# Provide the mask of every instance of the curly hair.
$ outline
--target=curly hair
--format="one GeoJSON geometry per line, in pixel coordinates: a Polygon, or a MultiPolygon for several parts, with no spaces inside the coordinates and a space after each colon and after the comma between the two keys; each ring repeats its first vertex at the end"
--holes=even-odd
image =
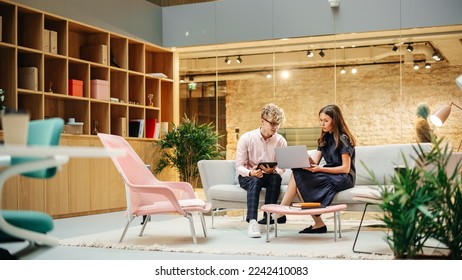
{"type": "Polygon", "coordinates": [[[285,121],[285,114],[283,109],[272,103],[269,103],[264,106],[261,110],[261,118],[263,118],[271,122],[278,123],[276,124],[282,125],[285,121]]]}

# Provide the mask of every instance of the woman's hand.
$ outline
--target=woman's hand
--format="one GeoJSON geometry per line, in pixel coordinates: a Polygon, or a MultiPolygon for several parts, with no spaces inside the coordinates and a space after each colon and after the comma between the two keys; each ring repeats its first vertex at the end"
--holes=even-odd
{"type": "Polygon", "coordinates": [[[302,169],[315,173],[316,172],[320,172],[322,168],[321,166],[314,164],[312,164],[311,167],[308,167],[302,169]]]}

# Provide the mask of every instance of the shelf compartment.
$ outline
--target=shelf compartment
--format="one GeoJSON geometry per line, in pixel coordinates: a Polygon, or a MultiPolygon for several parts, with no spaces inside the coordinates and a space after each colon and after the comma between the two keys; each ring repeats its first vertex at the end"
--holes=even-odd
{"type": "Polygon", "coordinates": [[[118,135],[124,137],[128,137],[128,108],[126,105],[118,104],[111,104],[110,109],[111,130],[111,134],[118,135]]]}
{"type": "Polygon", "coordinates": [[[53,93],[61,94],[66,95],[68,91],[67,63],[66,59],[59,58],[50,56],[45,56],[45,70],[44,83],[44,87],[43,91],[53,93]]]}
{"type": "Polygon", "coordinates": [[[16,34],[15,30],[16,14],[16,7],[7,3],[0,3],[0,17],[2,17],[2,30],[0,30],[1,35],[2,34],[0,42],[3,42],[11,44],[16,44],[16,34]]]}
{"type": "Polygon", "coordinates": [[[160,108],[160,101],[161,103],[159,91],[160,87],[160,80],[155,78],[146,78],[146,84],[145,93],[142,98],[144,102],[145,101],[146,106],[157,108],[157,109],[160,108]],[[150,94],[152,97],[151,101],[150,99],[150,94]],[[151,102],[152,100],[152,104],[150,104],[151,102]]]}
{"type": "MultiPolygon", "coordinates": [[[[131,120],[138,120],[140,119],[145,120],[145,115],[144,108],[140,107],[136,107],[130,106],[129,108],[129,112],[128,117],[129,125],[131,120]]],[[[145,136],[145,127],[143,130],[143,136],[141,137],[131,137],[134,138],[144,138],[145,136]]]]}
{"type": "Polygon", "coordinates": [[[129,41],[129,55],[128,59],[129,69],[130,70],[142,73],[144,73],[144,57],[145,59],[144,52],[145,48],[144,44],[138,43],[132,42],[134,41],[129,41]]]}
{"type": "Polygon", "coordinates": [[[124,101],[128,100],[127,95],[128,97],[128,73],[123,71],[114,70],[110,70],[110,97],[117,98],[120,100],[124,100],[124,101]]]}
{"type": "Polygon", "coordinates": [[[7,108],[12,108],[16,109],[16,73],[17,73],[16,66],[16,49],[9,47],[0,46],[0,72],[2,73],[0,76],[0,89],[4,89],[4,97],[5,95],[4,103],[7,108]]]}
{"type": "Polygon", "coordinates": [[[151,46],[146,46],[145,62],[146,74],[157,73],[161,73],[166,75],[168,79],[173,79],[173,54],[162,49],[151,46]]]}
{"type": "Polygon", "coordinates": [[[22,93],[18,94],[18,109],[21,110],[28,112],[30,116],[30,120],[44,119],[45,115],[44,114],[44,107],[43,96],[42,94],[32,93],[22,93]]]}
{"type": "Polygon", "coordinates": [[[91,64],[90,67],[90,79],[92,80],[96,79],[108,81],[109,79],[109,68],[105,67],[102,67],[91,64]]]}
{"type": "MultiPolygon", "coordinates": [[[[156,123],[160,123],[160,117],[159,110],[157,109],[146,109],[145,112],[145,118],[146,116],[145,123],[146,123],[145,128],[146,133],[145,136],[147,138],[157,138],[155,137],[156,131],[156,123]]],[[[160,127],[161,126],[157,127],[160,128],[160,127]]]]}
{"type": "Polygon", "coordinates": [[[144,90],[145,86],[144,81],[144,76],[130,74],[129,77],[129,90],[126,102],[130,103],[133,101],[137,102],[136,101],[140,103],[144,95],[144,90]]]}
{"type": "Polygon", "coordinates": [[[174,110],[173,108],[175,107],[173,93],[173,86],[172,82],[163,80],[161,82],[161,100],[160,102],[162,106],[161,117],[162,121],[165,122],[173,122],[174,118],[174,113],[173,115],[174,110]]]}
{"type": "Polygon", "coordinates": [[[109,64],[110,66],[118,68],[127,70],[128,68],[128,40],[125,38],[117,37],[113,35],[111,35],[110,42],[109,57],[110,59],[109,64]],[[112,63],[114,59],[117,64],[120,67],[118,67],[112,63]]]}
{"type": "Polygon", "coordinates": [[[52,94],[45,94],[45,117],[51,118],[54,117],[61,117],[67,124],[68,118],[75,118],[75,122],[83,122],[83,135],[90,135],[90,124],[89,105],[89,101],[79,98],[74,98],[60,95],[52,94]]]}
{"type": "Polygon", "coordinates": [[[90,104],[91,109],[90,122],[91,126],[90,127],[90,132],[93,136],[97,134],[95,130],[95,121],[97,122],[96,126],[97,132],[105,133],[109,133],[110,132],[109,121],[109,103],[104,103],[91,101],[90,104]]]}
{"type": "Polygon", "coordinates": [[[156,122],[160,122],[163,121],[160,117],[160,110],[156,109],[147,108],[145,111],[146,120],[147,119],[154,119],[158,121],[156,122]]]}
{"type": "MultiPolygon", "coordinates": [[[[69,72],[68,76],[68,80],[70,79],[79,80],[83,81],[83,97],[89,97],[90,95],[90,81],[89,83],[90,77],[90,67],[88,63],[82,63],[71,61],[69,61],[68,64],[69,72]]],[[[69,91],[67,91],[67,94],[69,94],[69,91]]]]}
{"type": "Polygon", "coordinates": [[[42,29],[44,25],[43,22],[43,14],[30,10],[23,8],[18,8],[18,18],[17,31],[18,45],[37,50],[42,51],[42,38],[43,34],[42,29]]]}
{"type": "Polygon", "coordinates": [[[45,29],[54,31],[57,33],[56,44],[56,52],[55,52],[51,50],[52,46],[51,42],[50,44],[50,51],[48,52],[65,56],[67,55],[67,21],[54,17],[47,15],[45,15],[45,29]]]}
{"type": "MultiPolygon", "coordinates": [[[[100,31],[100,30],[83,25],[80,25],[75,23],[69,22],[68,33],[69,37],[68,46],[68,56],[78,59],[86,60],[82,57],[81,48],[85,46],[91,46],[102,45],[109,46],[109,33],[100,31]]],[[[106,61],[108,61],[108,55],[106,52],[106,61]]],[[[97,61],[93,60],[93,62],[100,63],[97,61]]],[[[86,61],[92,61],[91,59],[86,61]]]]}
{"type": "MultiPolygon", "coordinates": [[[[38,91],[43,91],[43,81],[42,77],[43,65],[43,55],[40,53],[32,52],[21,50],[18,49],[18,55],[17,53],[18,58],[17,63],[18,70],[17,72],[19,72],[19,68],[22,67],[33,67],[37,68],[38,72],[38,91]]],[[[18,89],[22,89],[19,85],[19,80],[23,78],[24,77],[21,77],[19,73],[18,74],[18,89]]]]}

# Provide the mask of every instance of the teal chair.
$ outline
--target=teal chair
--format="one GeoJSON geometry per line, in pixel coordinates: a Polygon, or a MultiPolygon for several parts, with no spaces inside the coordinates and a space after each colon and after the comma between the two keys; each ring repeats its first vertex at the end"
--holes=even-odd
{"type": "MultiPolygon", "coordinates": [[[[26,241],[28,242],[28,246],[14,254],[19,257],[29,251],[37,245],[54,246],[59,245],[59,240],[52,236],[46,234],[53,229],[53,220],[51,216],[45,213],[33,211],[2,210],[0,206],[0,243],[26,241]]],[[[9,166],[0,172],[0,203],[2,199],[3,190],[6,179],[19,174],[26,177],[47,179],[53,177],[56,173],[58,167],[68,162],[68,157],[64,156],[55,156],[46,158],[23,158],[11,158],[9,166]]],[[[61,118],[52,118],[44,120],[34,120],[29,123],[28,142],[28,146],[58,146],[64,122],[61,118]]]]}

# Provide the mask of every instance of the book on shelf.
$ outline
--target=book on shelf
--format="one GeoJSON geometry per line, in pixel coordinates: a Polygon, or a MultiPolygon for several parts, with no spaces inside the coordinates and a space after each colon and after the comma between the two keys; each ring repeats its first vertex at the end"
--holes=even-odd
{"type": "Polygon", "coordinates": [[[147,75],[158,78],[168,78],[168,76],[163,73],[148,73],[147,75]]]}
{"type": "Polygon", "coordinates": [[[155,129],[157,121],[157,119],[153,118],[155,119],[146,119],[146,138],[154,138],[155,133],[155,129]]]}
{"type": "Polygon", "coordinates": [[[321,208],[325,208],[325,206],[318,202],[295,202],[290,205],[290,208],[295,209],[306,209],[321,208]]]}
{"type": "Polygon", "coordinates": [[[135,137],[142,138],[144,134],[144,120],[142,119],[131,119],[129,123],[129,137],[135,137]]]}
{"type": "Polygon", "coordinates": [[[160,138],[161,124],[160,122],[156,122],[154,132],[154,139],[158,139],[160,138]]]}

